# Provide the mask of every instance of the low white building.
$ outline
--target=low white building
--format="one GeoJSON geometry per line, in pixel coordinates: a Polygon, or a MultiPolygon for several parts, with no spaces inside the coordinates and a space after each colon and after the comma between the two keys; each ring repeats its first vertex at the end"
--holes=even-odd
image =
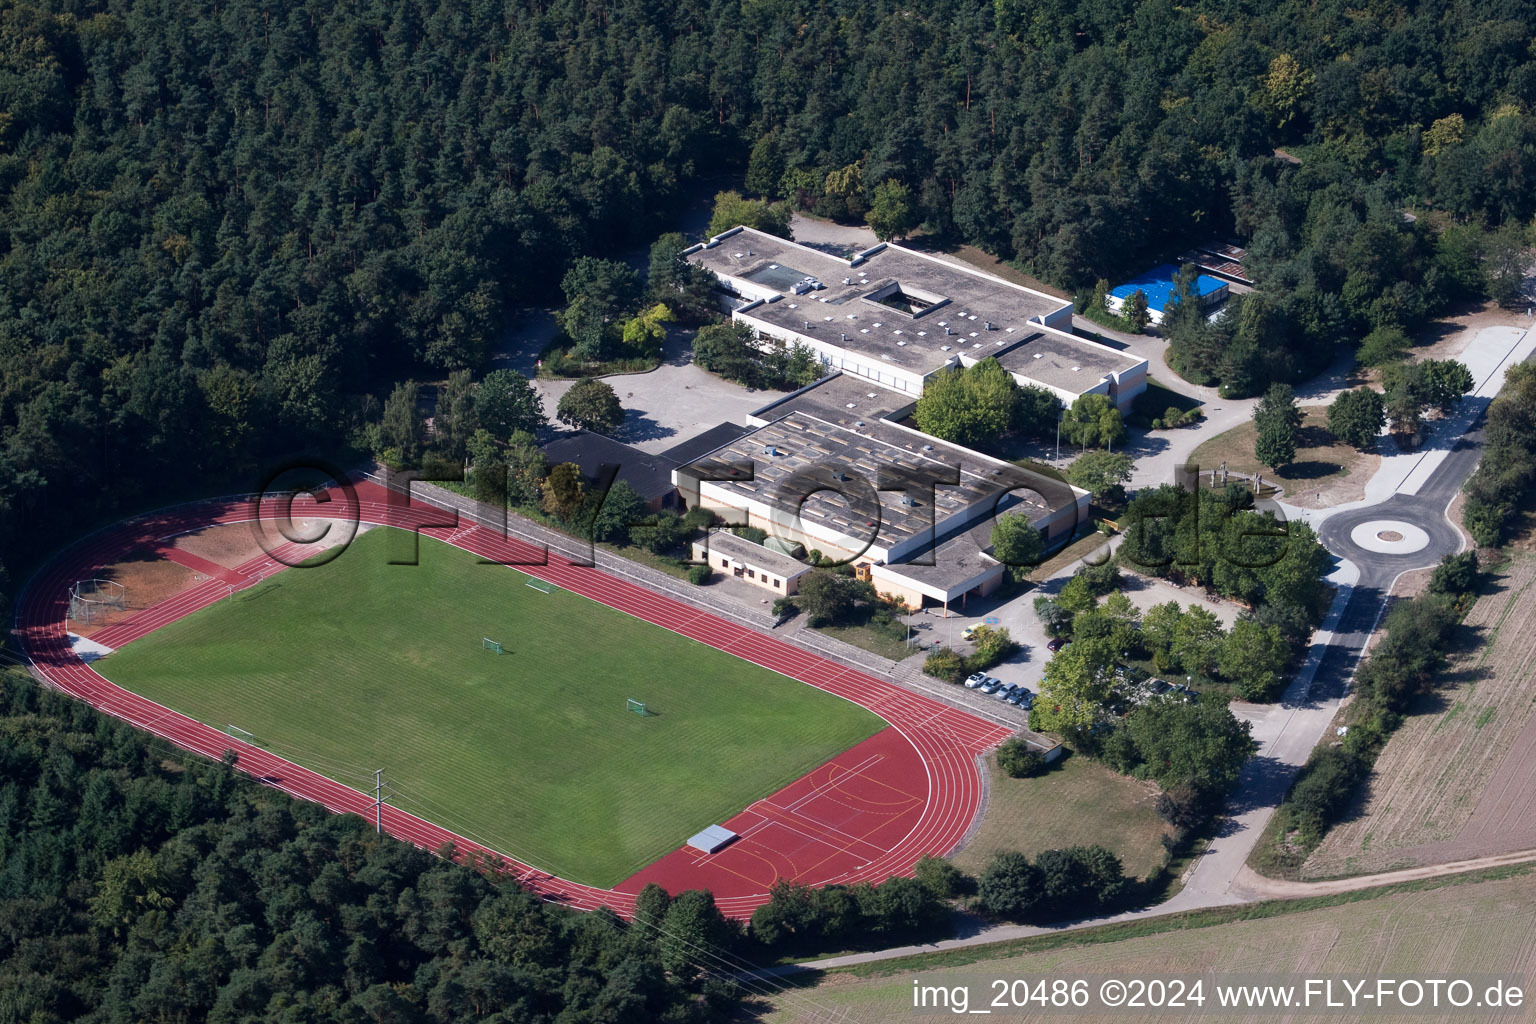
{"type": "Polygon", "coordinates": [[[1021,384],[1046,387],[1066,405],[1087,392],[1108,394],[1124,412],[1147,385],[1147,362],[1071,334],[1072,303],[924,253],[882,243],[847,260],[749,228],[735,228],[687,250],[688,259],[711,271],[733,301],[732,319],[751,326],[759,337],[808,346],[828,368],[854,374],[916,398],[934,375],[996,356],[1021,384]]]}

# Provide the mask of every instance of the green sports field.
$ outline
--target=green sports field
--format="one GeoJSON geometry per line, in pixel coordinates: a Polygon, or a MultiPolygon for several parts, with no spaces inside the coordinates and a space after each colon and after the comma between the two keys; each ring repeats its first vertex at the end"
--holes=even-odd
{"type": "Polygon", "coordinates": [[[273,751],[359,788],[372,787],[371,769],[381,766],[399,794],[396,804],[562,877],[607,888],[679,845],[694,831],[720,821],[877,731],[884,722],[861,707],[560,589],[548,595],[530,587],[516,569],[482,564],[465,552],[423,537],[418,566],[389,566],[388,529],[364,532],[344,555],[320,568],[291,570],[152,633],[95,664],[113,682],[216,727],[240,725],[273,751]],[[645,718],[624,709],[627,698],[645,701],[656,714],[645,718]],[[486,636],[504,644],[503,656],[481,648],[486,636]]]}

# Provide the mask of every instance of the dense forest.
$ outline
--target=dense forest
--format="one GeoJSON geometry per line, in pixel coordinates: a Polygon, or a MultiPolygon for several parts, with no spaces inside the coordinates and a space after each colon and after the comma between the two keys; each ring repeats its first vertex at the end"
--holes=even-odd
{"type": "Polygon", "coordinates": [[[0,559],[12,563],[110,510],[252,468],[275,453],[317,447],[340,453],[398,381],[481,369],[515,306],[551,303],[571,259],[645,244],[663,229],[680,200],[724,176],[819,214],[861,218],[876,197],[907,196],[926,228],[1012,256],[1044,279],[1077,290],[1214,235],[1248,241],[1268,308],[1186,347],[1193,378],[1284,377],[1323,346],[1349,344],[1385,321],[1408,327],[1458,293],[1482,290],[1487,240],[1529,221],[1536,203],[1536,68],[1530,0],[1425,4],[1095,2],[940,0],[919,11],[883,0],[623,0],[613,3],[196,3],[185,0],[23,0],[0,9],[0,559]],[[1399,215],[1408,205],[1476,226],[1460,235],[1399,215]]]}
{"type": "Polygon", "coordinates": [[[507,878],[475,871],[376,832],[356,816],[338,816],[260,785],[230,768],[183,752],[12,673],[0,673],[0,1021],[33,1024],[61,1022],[202,1022],[263,1021],[532,1024],[554,1022],[701,1024],[729,1018],[740,995],[718,975],[739,929],[722,919],[707,892],[667,895],[651,886],[632,925],[607,912],[579,913],[544,903],[507,878]]]}

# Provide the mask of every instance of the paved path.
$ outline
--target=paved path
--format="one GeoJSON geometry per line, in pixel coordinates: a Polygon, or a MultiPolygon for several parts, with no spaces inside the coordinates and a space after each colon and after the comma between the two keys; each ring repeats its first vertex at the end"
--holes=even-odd
{"type": "Polygon", "coordinates": [[[1486,329],[1463,356],[1479,385],[1460,411],[1436,426],[1422,451],[1404,460],[1387,459],[1366,489],[1367,499],[1354,505],[1322,510],[1284,509],[1293,516],[1317,522],[1324,544],[1341,559],[1330,579],[1338,586],[1337,596],[1300,672],[1276,706],[1234,704],[1234,712],[1252,723],[1261,750],[1246,768],[1231,800],[1227,824],[1193,865],[1180,892],[1159,906],[1051,927],[1024,925],[994,925],[944,941],[816,961],[802,966],[822,969],[981,944],[1267,898],[1359,889],[1390,882],[1535,859],[1536,850],[1323,883],[1289,883],[1261,878],[1245,862],[1294,776],[1324,734],[1349,686],[1364,645],[1377,626],[1392,585],[1403,572],[1435,564],[1442,555],[1462,550],[1464,537],[1444,514],[1481,455],[1480,417],[1501,386],[1506,367],[1531,357],[1536,339],[1521,329],[1486,329]],[[1423,528],[1431,540],[1425,548],[1404,555],[1361,548],[1348,535],[1362,521],[1399,518],[1423,528]]]}

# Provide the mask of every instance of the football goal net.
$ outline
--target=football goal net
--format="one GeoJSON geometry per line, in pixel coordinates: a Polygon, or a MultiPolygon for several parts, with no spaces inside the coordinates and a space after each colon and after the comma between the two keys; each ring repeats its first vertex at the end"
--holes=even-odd
{"type": "Polygon", "coordinates": [[[526,581],[526,585],[547,594],[553,593],[558,588],[552,583],[529,576],[526,581]]]}
{"type": "Polygon", "coordinates": [[[489,650],[499,655],[505,653],[502,644],[487,637],[482,639],[482,649],[489,650]]]}
{"type": "Polygon", "coordinates": [[[633,713],[639,714],[643,717],[648,715],[647,707],[645,703],[631,699],[626,702],[626,710],[633,713]]]}
{"type": "Polygon", "coordinates": [[[253,733],[231,724],[225,727],[226,733],[249,744],[254,744],[254,737],[253,733]]]}
{"type": "Polygon", "coordinates": [[[79,580],[69,589],[69,618],[79,623],[87,625],[104,621],[110,612],[126,610],[126,588],[115,581],[99,579],[79,580]]]}

